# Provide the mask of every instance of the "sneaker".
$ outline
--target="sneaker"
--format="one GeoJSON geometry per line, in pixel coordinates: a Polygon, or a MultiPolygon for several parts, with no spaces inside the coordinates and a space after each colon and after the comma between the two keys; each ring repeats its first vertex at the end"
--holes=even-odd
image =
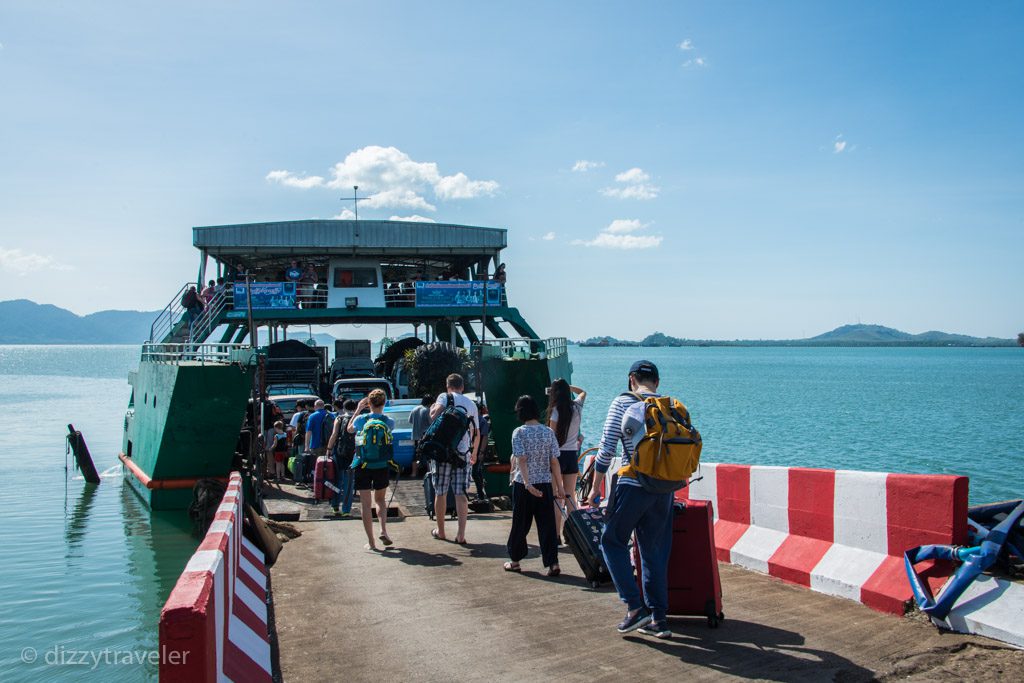
{"type": "Polygon", "coordinates": [[[671,637],[672,633],[668,626],[667,621],[664,620],[660,621],[652,621],[646,625],[639,628],[639,633],[652,636],[661,639],[667,639],[671,637]]]}
{"type": "Polygon", "coordinates": [[[636,613],[630,616],[628,612],[626,618],[618,624],[617,629],[619,633],[628,633],[633,631],[650,623],[652,619],[652,615],[645,608],[641,608],[636,613]]]}

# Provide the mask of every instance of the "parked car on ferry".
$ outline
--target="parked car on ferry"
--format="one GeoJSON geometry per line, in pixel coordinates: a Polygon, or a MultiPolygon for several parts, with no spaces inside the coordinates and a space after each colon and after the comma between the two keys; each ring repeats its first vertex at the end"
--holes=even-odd
{"type": "Polygon", "coordinates": [[[291,393],[272,394],[268,396],[268,399],[276,404],[283,414],[286,424],[292,418],[296,411],[297,401],[304,400],[310,403],[315,402],[319,397],[314,394],[309,392],[307,387],[303,392],[291,393]]]}
{"type": "Polygon", "coordinates": [[[404,469],[410,468],[415,457],[410,416],[411,411],[420,404],[420,400],[414,399],[395,399],[387,402],[384,409],[384,414],[395,421],[395,427],[392,433],[393,441],[393,460],[404,469]]]}
{"type": "Polygon", "coordinates": [[[342,378],[335,381],[332,391],[332,399],[344,401],[350,399],[358,401],[365,397],[374,389],[380,389],[384,391],[387,398],[390,399],[394,397],[394,391],[392,385],[387,379],[376,377],[360,377],[358,378],[342,378]]]}

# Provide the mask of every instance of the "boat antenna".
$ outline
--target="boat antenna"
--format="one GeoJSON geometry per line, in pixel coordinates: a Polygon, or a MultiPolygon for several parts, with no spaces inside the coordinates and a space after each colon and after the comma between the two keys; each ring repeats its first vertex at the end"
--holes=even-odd
{"type": "Polygon", "coordinates": [[[342,201],[353,201],[354,213],[355,220],[358,221],[358,201],[365,201],[368,197],[358,197],[357,193],[358,189],[358,185],[353,185],[353,198],[348,198],[344,197],[339,200],[342,201]]]}

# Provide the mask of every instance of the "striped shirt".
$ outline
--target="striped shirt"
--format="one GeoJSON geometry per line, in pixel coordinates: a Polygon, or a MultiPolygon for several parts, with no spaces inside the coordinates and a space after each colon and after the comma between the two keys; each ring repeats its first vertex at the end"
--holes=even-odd
{"type": "MultiPolygon", "coordinates": [[[[606,473],[621,441],[623,451],[621,461],[623,466],[629,465],[636,442],[644,435],[642,405],[633,395],[624,394],[615,398],[609,407],[604,426],[595,465],[596,471],[601,474],[606,473]]],[[[639,482],[629,477],[620,477],[618,481],[620,485],[629,485],[640,486],[639,482]]],[[[658,396],[658,394],[640,393],[641,397],[658,396]]]]}

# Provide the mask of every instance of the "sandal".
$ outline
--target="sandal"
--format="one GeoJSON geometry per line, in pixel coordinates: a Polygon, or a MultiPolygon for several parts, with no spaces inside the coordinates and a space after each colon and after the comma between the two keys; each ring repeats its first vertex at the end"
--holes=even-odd
{"type": "Polygon", "coordinates": [[[517,573],[521,572],[521,567],[518,563],[508,562],[504,562],[503,567],[504,571],[509,572],[517,572],[517,573]]]}
{"type": "Polygon", "coordinates": [[[547,576],[553,578],[560,576],[560,569],[557,565],[552,567],[547,570],[547,576]]]}
{"type": "Polygon", "coordinates": [[[385,547],[389,547],[389,546],[393,545],[393,541],[386,534],[380,534],[379,538],[385,547]]]}
{"type": "Polygon", "coordinates": [[[447,540],[446,537],[440,535],[437,529],[435,529],[437,528],[431,529],[431,535],[434,539],[441,540],[447,540]]]}
{"type": "Polygon", "coordinates": [[[464,546],[468,544],[468,541],[465,539],[461,540],[461,541],[456,539],[456,543],[464,546]]]}

